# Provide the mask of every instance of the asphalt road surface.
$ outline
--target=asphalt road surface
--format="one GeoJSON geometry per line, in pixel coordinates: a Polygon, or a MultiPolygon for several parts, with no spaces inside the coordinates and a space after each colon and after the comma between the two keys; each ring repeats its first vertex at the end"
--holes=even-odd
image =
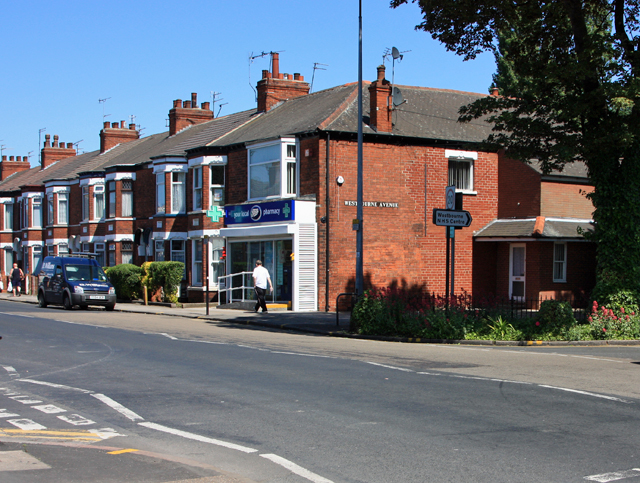
{"type": "Polygon", "coordinates": [[[497,348],[394,343],[317,337],[175,317],[48,308],[0,301],[0,470],[2,483],[142,481],[146,482],[332,482],[403,483],[410,482],[640,482],[640,347],[497,348]]]}

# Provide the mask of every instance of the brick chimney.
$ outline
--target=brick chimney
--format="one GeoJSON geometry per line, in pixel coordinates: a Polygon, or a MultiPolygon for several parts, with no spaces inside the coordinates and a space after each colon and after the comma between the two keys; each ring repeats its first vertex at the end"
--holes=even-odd
{"type": "Polygon", "coordinates": [[[58,139],[58,135],[54,135],[54,139],[53,144],[51,144],[50,135],[46,133],[45,138],[44,146],[41,151],[41,169],[45,169],[56,161],[66,158],[76,156],[76,151],[73,147],[73,143],[66,143],[66,148],[64,143],[59,143],[58,139]]]}
{"type": "Polygon", "coordinates": [[[100,132],[100,150],[101,154],[120,144],[139,139],[139,133],[136,129],[135,124],[129,124],[128,129],[125,125],[125,121],[121,121],[119,126],[117,122],[112,123],[104,122],[103,128],[100,132]]]}
{"type": "Polygon", "coordinates": [[[199,108],[197,105],[197,93],[191,93],[191,101],[183,101],[180,99],[174,100],[173,108],[169,111],[170,137],[189,126],[198,124],[212,120],[214,118],[214,114],[210,107],[210,102],[203,102],[199,108]]]}
{"type": "Polygon", "coordinates": [[[262,71],[262,79],[257,83],[258,99],[258,106],[257,108],[259,112],[266,112],[280,102],[309,94],[310,85],[304,81],[304,77],[298,73],[291,74],[281,74],[279,71],[279,53],[272,53],[272,72],[265,70],[262,71]]]}
{"type": "Polygon", "coordinates": [[[14,156],[10,156],[8,160],[6,155],[3,155],[0,164],[0,181],[5,179],[11,175],[18,172],[26,171],[30,169],[30,164],[27,156],[22,157],[18,155],[14,160],[14,156]]]}
{"type": "Polygon", "coordinates": [[[391,85],[389,81],[385,79],[385,65],[380,65],[377,69],[377,77],[376,81],[372,82],[369,88],[370,98],[370,126],[379,132],[392,132],[392,128],[391,111],[390,107],[391,103],[391,85]]]}

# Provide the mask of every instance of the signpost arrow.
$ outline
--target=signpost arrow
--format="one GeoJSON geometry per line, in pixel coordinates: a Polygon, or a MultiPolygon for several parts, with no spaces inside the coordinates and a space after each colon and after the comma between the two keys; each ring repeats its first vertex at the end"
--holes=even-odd
{"type": "Polygon", "coordinates": [[[472,221],[472,217],[468,211],[458,210],[451,210],[433,209],[433,223],[437,226],[469,227],[472,221]]]}

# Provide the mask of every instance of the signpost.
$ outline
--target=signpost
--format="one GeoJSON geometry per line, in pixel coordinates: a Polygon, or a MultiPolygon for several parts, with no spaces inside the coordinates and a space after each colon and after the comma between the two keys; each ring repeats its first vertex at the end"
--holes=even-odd
{"type": "Polygon", "coordinates": [[[455,230],[465,227],[469,227],[472,221],[472,218],[469,212],[462,210],[462,193],[456,193],[456,186],[448,186],[445,190],[445,204],[448,209],[433,209],[433,223],[437,226],[444,226],[446,231],[446,269],[445,292],[452,297],[454,296],[455,288],[455,230]],[[449,261],[451,257],[451,284],[449,289],[449,261]]]}

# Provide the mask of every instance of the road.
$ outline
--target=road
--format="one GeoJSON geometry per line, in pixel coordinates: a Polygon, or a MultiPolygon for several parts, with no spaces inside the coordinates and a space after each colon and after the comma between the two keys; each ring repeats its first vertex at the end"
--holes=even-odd
{"type": "Polygon", "coordinates": [[[640,482],[639,426],[640,382],[640,347],[588,347],[512,348],[408,344],[332,338],[286,333],[258,328],[175,317],[46,308],[0,301],[0,453],[0,482],[146,481],[240,482],[538,482],[621,481],[625,483],[640,482]],[[2,461],[27,455],[33,459],[13,472],[2,461]]]}

